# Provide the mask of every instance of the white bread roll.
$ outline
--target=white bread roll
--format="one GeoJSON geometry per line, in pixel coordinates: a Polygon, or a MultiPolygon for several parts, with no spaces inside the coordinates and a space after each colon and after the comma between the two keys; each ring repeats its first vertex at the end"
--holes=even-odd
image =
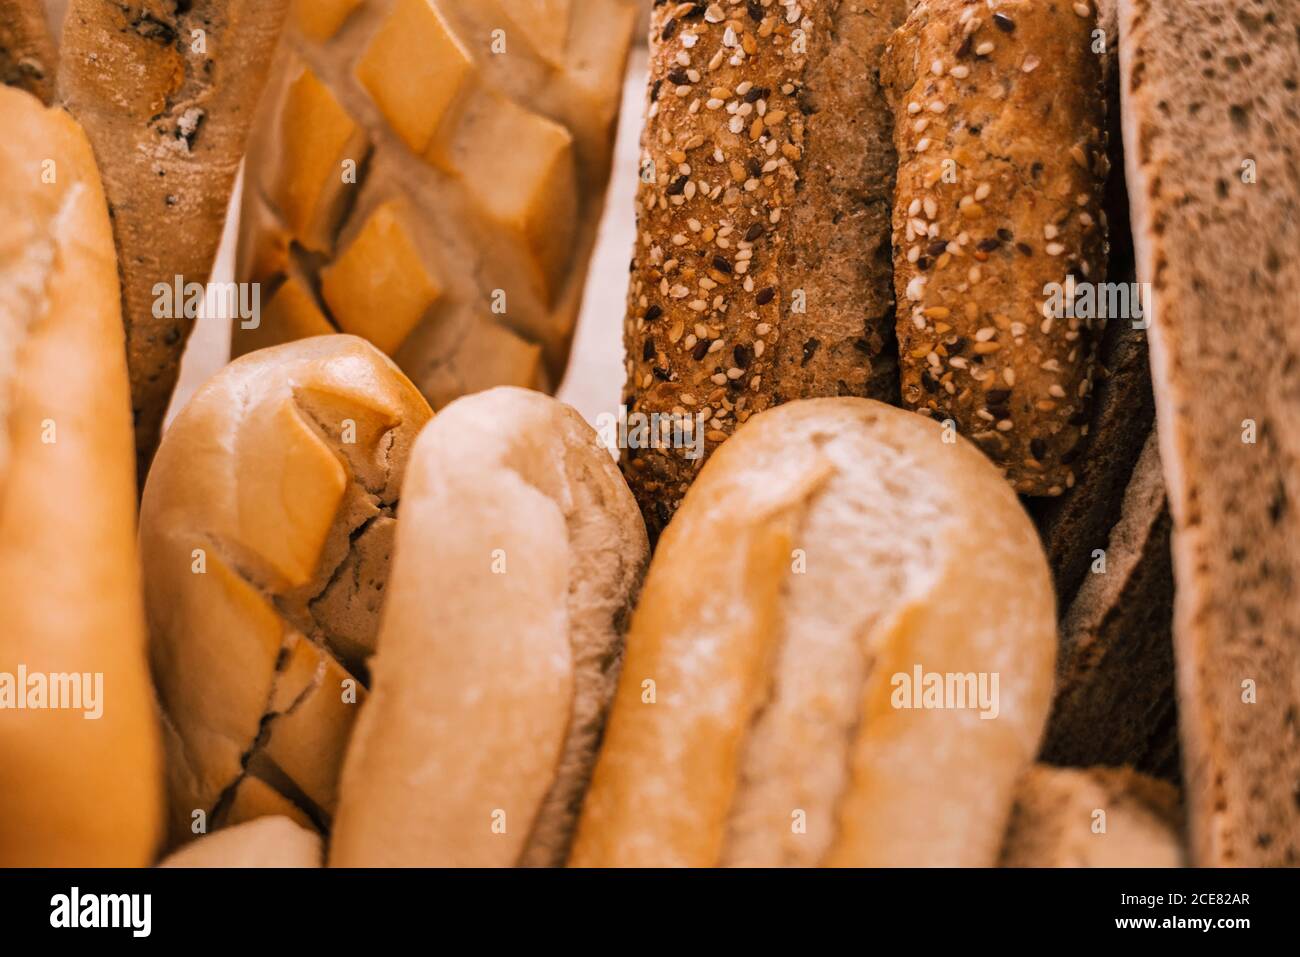
{"type": "Polygon", "coordinates": [[[647,534],[629,489],[595,434],[570,407],[535,392],[503,387],[455,401],[423,432],[412,453],[370,696],[348,752],[330,855],[331,866],[489,866],[562,864],[616,679],[624,623],[648,559],[647,534]]]}
{"type": "Polygon", "coordinates": [[[152,862],[162,823],[161,751],[147,664],[134,526],[134,454],[116,262],[104,195],[85,134],[64,111],[46,108],[28,93],[0,86],[0,332],[0,684],[0,866],[142,866],[152,862]],[[28,707],[31,675],[82,675],[80,689],[97,697],[102,716],[88,721],[85,709],[28,707]]]}
{"type": "Polygon", "coordinates": [[[165,868],[318,868],[322,866],[323,850],[320,834],[285,817],[274,816],[260,818],[209,834],[177,851],[158,865],[165,868]]]}
{"type": "Polygon", "coordinates": [[[1186,861],[1181,839],[1182,821],[1179,794],[1173,785],[1125,768],[1062,768],[1036,764],[1022,778],[1003,847],[1001,867],[1182,867],[1186,861]]]}
{"type": "MultiPolygon", "coordinates": [[[[584,806],[570,863],[576,866],[855,865],[993,865],[1017,781],[1036,753],[1050,701],[1056,638],[1050,573],[1034,528],[999,472],[974,447],[934,422],[868,399],[838,398],[796,401],[753,417],[707,463],[660,541],[629,631],[627,653],[603,746],[584,806]],[[916,666],[931,674],[983,677],[993,719],[984,720],[979,709],[900,708],[916,666]]],[[[956,687],[937,703],[957,706],[956,687]]]]}
{"type": "Polygon", "coordinates": [[[205,384],[175,420],[159,449],[143,496],[140,533],[153,670],[166,719],[172,841],[190,839],[203,811],[203,831],[263,814],[291,814],[294,806],[320,827],[326,826],[336,803],[337,775],[358,705],[365,699],[365,658],[372,652],[406,458],[415,435],[432,414],[423,398],[392,362],[363,340],[345,335],[308,339],[251,354],[232,363],[205,384]]]}

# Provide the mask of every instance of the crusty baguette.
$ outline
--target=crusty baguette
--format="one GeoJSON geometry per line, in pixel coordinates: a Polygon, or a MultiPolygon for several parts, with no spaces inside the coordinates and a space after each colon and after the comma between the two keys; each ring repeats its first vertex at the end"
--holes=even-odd
{"type": "Polygon", "coordinates": [[[1292,421],[1300,388],[1300,330],[1293,318],[1300,294],[1300,179],[1296,176],[1300,123],[1295,87],[1300,70],[1291,0],[1260,0],[1247,4],[1221,0],[1127,0],[1121,3],[1121,54],[1125,143],[1139,279],[1152,284],[1151,349],[1161,456],[1169,491],[1176,579],[1175,639],[1180,725],[1192,858],[1197,865],[1300,865],[1300,607],[1295,591],[1300,572],[1300,447],[1292,421]]]}
{"type": "MultiPolygon", "coordinates": [[[[789,399],[846,395],[894,400],[897,387],[888,235],[895,161],[889,116],[876,72],[886,39],[903,18],[904,0],[877,2],[731,0],[708,4],[662,3],[652,13],[649,89],[637,208],[638,224],[624,333],[626,364],[625,404],[631,414],[703,415],[706,455],[752,414],[789,399]]],[[[653,534],[666,524],[704,459],[682,448],[627,449],[623,467],[653,534]]]]}
{"type": "Polygon", "coordinates": [[[632,0],[340,0],[295,5],[250,141],[244,193],[238,272],[240,279],[262,283],[266,308],[259,329],[233,329],[234,355],[269,344],[335,330],[361,335],[393,357],[437,408],[464,394],[499,384],[554,389],[564,370],[608,182],[622,77],[636,13],[632,0]]]}
{"type": "Polygon", "coordinates": [[[0,866],[142,866],[152,862],[163,819],[159,733],[147,668],[134,523],[133,451],[116,267],[104,197],[86,135],[63,110],[45,108],[28,93],[0,86],[0,339],[0,609],[0,835],[0,866]],[[101,675],[97,720],[78,708],[14,710],[18,668],[33,674],[101,675]]]}
{"type": "Polygon", "coordinates": [[[1002,850],[1001,867],[1181,867],[1186,862],[1182,842],[1182,814],[1177,790],[1167,782],[1155,780],[1126,768],[1097,767],[1085,769],[1052,768],[1039,765],[1028,770],[1018,785],[1016,800],[1002,850]]]}
{"type": "Polygon", "coordinates": [[[893,217],[894,271],[902,394],[905,405],[941,421],[951,420],[1002,467],[1018,492],[1055,497],[1075,483],[1075,465],[1087,428],[1095,344],[1101,325],[1094,319],[1053,314],[1048,284],[1101,282],[1106,268],[1105,225],[1101,211],[1107,165],[1101,57],[1091,51],[1096,15],[1091,3],[1003,0],[987,6],[956,0],[921,0],[889,43],[881,73],[896,116],[895,143],[900,158],[893,217]]]}
{"type": "Polygon", "coordinates": [[[441,411],[413,448],[370,697],[348,752],[330,858],[332,866],[437,866],[558,865],[564,862],[621,660],[623,627],[648,560],[649,545],[639,512],[612,458],[572,409],[538,393],[500,388],[456,401],[441,411]]]}
{"type": "Polygon", "coordinates": [[[791,402],[750,419],[707,463],[659,543],[629,630],[627,653],[602,749],[584,806],[571,862],[578,866],[853,865],[994,865],[1016,781],[1035,755],[1050,702],[1056,634],[1050,574],[1033,526],[997,470],[966,440],[948,442],[937,423],[868,399],[836,398],[791,402]],[[928,675],[969,675],[983,682],[998,714],[969,700],[939,699],[949,709],[915,708],[905,686],[917,667],[928,675]]]}
{"type": "Polygon", "coordinates": [[[1096,558],[1061,622],[1061,650],[1058,658],[1055,698],[1040,760],[1059,765],[1131,765],[1144,772],[1168,778],[1178,777],[1178,756],[1172,637],[1174,585],[1170,560],[1170,521],[1155,435],[1152,431],[1124,494],[1120,517],[1111,530],[1101,560],[1096,558]]]}
{"type": "Polygon", "coordinates": [[[253,110],[260,95],[288,0],[195,0],[183,4],[160,0],[106,3],[101,0],[72,0],[65,20],[60,49],[59,97],[86,129],[103,177],[119,256],[127,350],[136,430],[138,479],[142,485],[157,442],[193,321],[177,303],[161,304],[154,286],[208,282],[253,110]]]}
{"type": "Polygon", "coordinates": [[[320,834],[286,817],[273,816],[260,818],[207,835],[175,852],[158,865],[165,868],[317,868],[322,866],[323,850],[320,834]]]}
{"type": "Polygon", "coordinates": [[[284,813],[267,789],[296,805],[319,826],[327,825],[337,800],[337,777],[357,709],[365,697],[366,659],[373,651],[406,458],[415,435],[432,414],[420,394],[392,363],[366,342],[351,336],[330,336],[274,347],[236,361],[208,381],[178,415],[161,444],[142,499],[140,536],[154,676],[165,715],[173,843],[263,811],[284,813]],[[267,786],[244,789],[249,776],[267,786]]]}
{"type": "Polygon", "coordinates": [[[15,86],[35,95],[48,105],[53,99],[56,63],[55,48],[41,0],[0,0],[0,84],[15,86]]]}

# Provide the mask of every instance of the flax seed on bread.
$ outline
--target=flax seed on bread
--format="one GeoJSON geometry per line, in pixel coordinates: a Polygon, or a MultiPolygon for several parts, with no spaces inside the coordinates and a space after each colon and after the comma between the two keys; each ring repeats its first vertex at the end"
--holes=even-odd
{"type": "MultiPolygon", "coordinates": [[[[851,395],[892,401],[897,390],[888,228],[895,160],[888,113],[878,79],[878,62],[887,37],[903,18],[904,2],[721,0],[711,3],[661,3],[652,12],[649,82],[636,241],[624,331],[626,366],[625,401],[631,413],[703,414],[706,455],[752,414],[788,399],[851,395]]],[[[654,536],[666,524],[702,462],[674,449],[628,450],[622,465],[654,536]]]]}
{"type": "Polygon", "coordinates": [[[894,275],[903,404],[940,421],[951,420],[998,464],[1021,494],[1057,496],[1076,483],[1075,468],[1087,427],[1098,324],[1092,317],[1068,315],[1047,293],[1048,284],[1100,282],[1104,277],[1106,237],[1102,200],[1107,170],[1102,56],[1091,51],[1096,14],[1093,4],[1004,0],[983,6],[959,0],[921,0],[889,43],[882,64],[882,77],[894,111],[899,167],[893,215],[894,275]]]}

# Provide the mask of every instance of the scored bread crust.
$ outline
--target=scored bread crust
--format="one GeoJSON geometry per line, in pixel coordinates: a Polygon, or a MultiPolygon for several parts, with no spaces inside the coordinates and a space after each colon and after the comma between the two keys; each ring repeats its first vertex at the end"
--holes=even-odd
{"type": "Polygon", "coordinates": [[[794,401],[751,419],[706,464],[660,541],[630,628],[623,670],[570,862],[573,866],[860,865],[993,865],[1015,781],[1034,758],[1049,705],[1056,643],[1050,575],[1036,533],[1008,485],[972,444],[947,442],[938,424],[868,399],[840,398],[794,401]],[[982,720],[975,711],[894,708],[895,677],[918,665],[927,673],[999,674],[999,717],[982,720]]]}
{"type": "Polygon", "coordinates": [[[97,0],[70,0],[61,40],[58,98],[87,130],[103,178],[119,257],[127,351],[136,428],[138,481],[142,487],[178,375],[181,357],[194,322],[175,302],[167,310],[154,286],[174,288],[175,282],[207,284],[252,115],[262,89],[288,0],[196,0],[183,4],[154,0],[108,3],[97,0]]]}
{"type": "Polygon", "coordinates": [[[6,618],[0,632],[0,671],[14,677],[22,664],[30,673],[102,675],[101,717],[92,721],[73,708],[0,710],[0,866],[116,867],[149,865],[162,830],[162,755],[147,666],[134,521],[133,451],[118,289],[110,225],[90,146],[78,125],[62,110],[45,108],[28,93],[0,86],[0,290],[0,539],[0,603],[6,618]]]}
{"type": "Polygon", "coordinates": [[[166,721],[172,842],[192,838],[198,811],[207,830],[264,812],[285,813],[273,796],[297,807],[319,827],[327,827],[337,800],[337,778],[358,705],[365,701],[366,657],[373,652],[406,459],[415,436],[432,414],[417,390],[385,356],[355,336],[330,336],[275,347],[236,361],[208,381],[178,415],[163,439],[142,500],[140,534],[154,678],[166,721]]]}
{"type": "Polygon", "coordinates": [[[1172,785],[1122,767],[1058,768],[1036,765],[1019,781],[1015,805],[1003,844],[1000,867],[1181,867],[1186,863],[1182,840],[1183,818],[1179,793],[1172,785]]]}
{"type": "Polygon", "coordinates": [[[48,104],[53,99],[57,56],[41,0],[0,0],[0,84],[15,86],[33,94],[48,104]]]}
{"type": "Polygon", "coordinates": [[[323,848],[320,834],[286,817],[263,817],[209,834],[173,853],[157,866],[167,868],[317,868],[323,867],[323,848]]]}
{"type": "Polygon", "coordinates": [[[1057,496],[1075,484],[1075,468],[1088,428],[1095,346],[1102,325],[1094,318],[1049,315],[1047,284],[1098,283],[1105,279],[1106,245],[1102,200],[1108,168],[1102,57],[1091,50],[1097,18],[1092,4],[1006,0],[974,5],[961,0],[922,0],[891,39],[882,62],[882,77],[895,114],[895,144],[900,158],[893,218],[894,280],[898,302],[897,330],[903,404],[940,421],[951,420],[998,464],[1022,495],[1057,496]]]}
{"type": "Polygon", "coordinates": [[[621,660],[623,625],[648,559],[648,541],[638,510],[610,455],[572,409],[538,393],[502,387],[456,401],[441,412],[413,449],[370,698],[348,753],[330,859],[331,866],[491,866],[563,864],[621,660]]]}
{"type": "Polygon", "coordinates": [[[608,183],[621,86],[636,10],[628,0],[333,0],[294,6],[250,140],[237,271],[241,280],[263,283],[265,310],[259,329],[233,328],[232,351],[236,356],[268,344],[336,330],[363,336],[394,358],[436,407],[493,385],[518,385],[551,391],[563,375],[608,183]]]}
{"type": "Polygon", "coordinates": [[[1120,5],[1124,132],[1139,280],[1152,283],[1154,307],[1149,331],[1160,443],[1172,517],[1176,590],[1174,638],[1192,860],[1196,865],[1300,865],[1300,610],[1294,584],[1300,577],[1300,449],[1291,420],[1300,394],[1300,334],[1293,317],[1300,295],[1300,155],[1300,118],[1295,105],[1300,72],[1293,4],[1279,0],[1239,3],[1222,0],[1127,0],[1120,5]]]}
{"type": "MultiPolygon", "coordinates": [[[[629,413],[702,415],[706,455],[752,414],[786,400],[816,396],[854,395],[893,401],[897,388],[888,235],[895,161],[887,107],[876,75],[885,40],[904,17],[903,0],[876,2],[732,0],[714,3],[662,3],[652,12],[650,70],[637,208],[637,233],[624,329],[626,360],[625,400],[629,413]]],[[[628,449],[623,469],[654,535],[667,523],[704,459],[689,459],[681,448],[628,449]]]]}

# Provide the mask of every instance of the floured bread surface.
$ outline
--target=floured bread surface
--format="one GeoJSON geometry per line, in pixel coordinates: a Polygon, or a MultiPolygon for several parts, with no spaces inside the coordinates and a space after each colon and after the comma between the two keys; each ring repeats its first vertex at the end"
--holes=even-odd
{"type": "Polygon", "coordinates": [[[1036,752],[1050,698],[1056,635],[1050,577],[1035,531],[1011,490],[979,452],[931,422],[870,400],[844,398],[798,401],[756,416],[709,461],[661,540],[629,632],[627,656],[604,744],[583,811],[571,863],[578,866],[751,865],[991,865],[996,857],[1014,782],[1036,752]],[[924,700],[926,676],[937,676],[946,693],[924,700]],[[919,667],[922,679],[914,698],[906,688],[919,667]]]}
{"type": "Polygon", "coordinates": [[[1139,280],[1151,284],[1154,305],[1149,333],[1162,460],[1169,493],[1176,588],[1174,635],[1181,737],[1192,859],[1197,865],[1300,865],[1300,607],[1295,591],[1300,572],[1300,439],[1293,424],[1300,390],[1300,256],[1300,110],[1297,105],[1300,66],[1295,5],[1289,0],[1127,0],[1120,5],[1124,132],[1139,280]]]}
{"type": "Polygon", "coordinates": [[[1182,867],[1186,861],[1181,836],[1183,822],[1179,794],[1173,786],[1124,768],[1065,769],[1036,765],[1020,780],[1000,862],[1005,867],[1182,867]]]}
{"type": "Polygon", "coordinates": [[[177,851],[158,865],[167,868],[317,868],[323,866],[323,848],[320,833],[296,823],[287,817],[274,816],[260,818],[207,835],[177,851]]]}
{"type": "Polygon", "coordinates": [[[104,195],[86,136],[63,110],[47,109],[28,93],[0,86],[0,320],[0,609],[0,672],[8,677],[6,696],[30,691],[33,676],[60,676],[57,707],[51,678],[48,696],[19,708],[11,698],[0,712],[0,866],[141,866],[152,862],[162,823],[161,751],[148,674],[135,535],[131,424],[116,267],[104,195]]]}
{"type": "Polygon", "coordinates": [[[356,712],[366,693],[366,657],[373,652],[392,543],[394,518],[410,445],[432,413],[420,394],[392,363],[370,345],[353,337],[331,335],[273,348],[232,363],[206,384],[179,415],[161,444],[142,503],[140,540],[145,566],[152,663],[167,729],[173,842],[192,837],[200,817],[206,829],[277,808],[276,795],[320,827],[327,826],[337,801],[337,777],[356,712]]]}
{"type": "Polygon", "coordinates": [[[265,309],[259,329],[234,331],[233,354],[322,332],[340,331],[362,336],[393,357],[436,406],[494,385],[554,388],[563,373],[608,181],[621,84],[637,6],[632,0],[339,0],[293,4],[269,87],[258,112],[246,166],[238,278],[263,284],[265,309]]]}
{"type": "Polygon", "coordinates": [[[418,441],[412,457],[370,700],[362,716],[346,764],[330,862],[336,866],[455,866],[554,865],[563,862],[618,672],[623,625],[649,555],[645,531],[635,504],[611,457],[573,410],[538,393],[502,387],[459,400],[443,410],[418,441]]]}

